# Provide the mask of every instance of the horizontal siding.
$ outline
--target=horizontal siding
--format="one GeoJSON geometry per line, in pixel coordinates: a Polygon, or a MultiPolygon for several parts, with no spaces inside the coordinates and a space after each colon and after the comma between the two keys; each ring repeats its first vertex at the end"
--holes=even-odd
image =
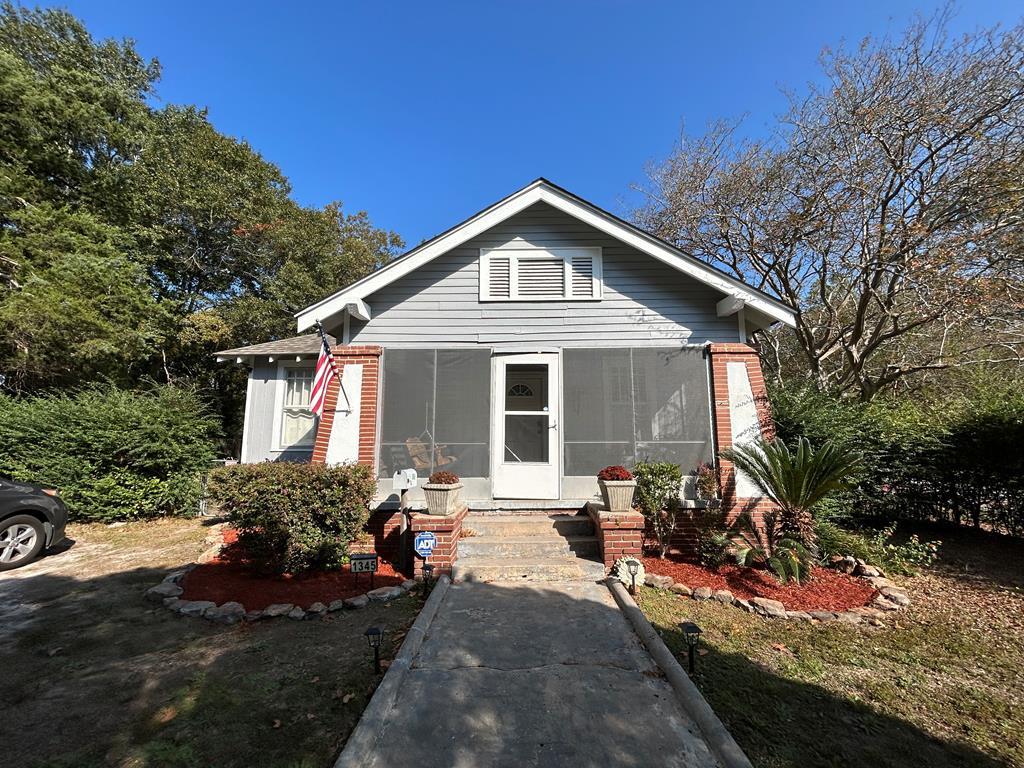
{"type": "Polygon", "coordinates": [[[257,463],[265,461],[309,461],[312,455],[312,445],[308,448],[283,451],[272,449],[274,422],[276,414],[278,364],[267,362],[266,357],[255,361],[250,375],[252,383],[246,405],[245,421],[246,437],[245,454],[242,459],[246,463],[257,463]]]}
{"type": "Polygon", "coordinates": [[[715,308],[721,293],[541,202],[367,297],[373,316],[369,323],[351,322],[351,342],[392,346],[459,346],[537,343],[557,347],[590,346],[599,341],[604,346],[618,346],[739,341],[736,317],[718,318],[715,308]],[[519,243],[536,247],[602,247],[604,299],[589,301],[479,302],[479,249],[519,243]]]}

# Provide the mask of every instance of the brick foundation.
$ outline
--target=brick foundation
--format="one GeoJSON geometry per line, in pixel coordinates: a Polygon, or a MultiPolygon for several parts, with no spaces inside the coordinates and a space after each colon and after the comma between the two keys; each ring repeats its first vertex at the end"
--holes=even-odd
{"type": "Polygon", "coordinates": [[[641,514],[633,511],[618,513],[607,512],[603,507],[590,502],[585,509],[593,521],[595,534],[606,571],[610,569],[619,558],[627,556],[641,557],[642,553],[642,544],[645,521],[641,514]]]}
{"type": "MultiPolygon", "coordinates": [[[[458,557],[458,543],[461,533],[463,520],[469,512],[465,507],[459,512],[450,516],[431,515],[420,512],[411,513],[411,539],[419,532],[429,531],[435,534],[437,542],[432,554],[427,561],[434,565],[434,579],[443,574],[451,576],[452,568],[458,557]]],[[[417,555],[413,554],[414,578],[421,578],[423,574],[422,568],[425,560],[417,555]]]]}

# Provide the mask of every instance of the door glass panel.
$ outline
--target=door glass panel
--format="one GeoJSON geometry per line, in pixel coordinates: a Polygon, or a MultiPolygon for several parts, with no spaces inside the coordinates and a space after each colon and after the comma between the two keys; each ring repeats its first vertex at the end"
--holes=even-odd
{"type": "Polygon", "coordinates": [[[548,366],[544,364],[508,364],[505,369],[505,387],[504,398],[505,408],[504,431],[505,435],[504,460],[511,463],[549,463],[549,418],[548,366]]]}
{"type": "Polygon", "coordinates": [[[547,365],[541,364],[508,364],[506,368],[505,391],[505,412],[547,412],[549,403],[547,387],[548,373],[547,365]]]}
{"type": "Polygon", "coordinates": [[[515,414],[506,414],[505,419],[505,462],[547,463],[549,459],[548,450],[548,415],[544,414],[531,415],[515,414]]]}

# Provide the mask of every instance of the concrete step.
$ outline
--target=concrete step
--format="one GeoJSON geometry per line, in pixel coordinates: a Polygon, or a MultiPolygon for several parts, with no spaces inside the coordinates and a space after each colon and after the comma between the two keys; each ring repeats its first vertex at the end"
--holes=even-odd
{"type": "Polygon", "coordinates": [[[475,582],[506,581],[563,581],[583,579],[599,580],[604,577],[604,567],[599,561],[567,556],[563,557],[538,559],[488,557],[460,557],[453,567],[453,577],[456,581],[475,582]]]}
{"type": "Polygon", "coordinates": [[[594,536],[592,519],[586,515],[555,514],[550,515],[469,515],[464,519],[463,527],[472,530],[477,536],[500,537],[549,536],[553,533],[563,536],[594,536]]]}
{"type": "Polygon", "coordinates": [[[459,557],[506,557],[532,559],[573,555],[589,557],[598,555],[598,542],[595,536],[562,536],[552,531],[552,535],[510,536],[472,536],[459,539],[459,557]]]}

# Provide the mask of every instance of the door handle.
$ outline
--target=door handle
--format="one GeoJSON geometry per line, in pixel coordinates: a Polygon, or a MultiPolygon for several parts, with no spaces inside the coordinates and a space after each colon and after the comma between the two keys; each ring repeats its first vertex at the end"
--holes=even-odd
{"type": "Polygon", "coordinates": [[[556,423],[558,422],[552,422],[549,426],[548,428],[554,430],[552,429],[557,429],[558,424],[556,423]]]}

